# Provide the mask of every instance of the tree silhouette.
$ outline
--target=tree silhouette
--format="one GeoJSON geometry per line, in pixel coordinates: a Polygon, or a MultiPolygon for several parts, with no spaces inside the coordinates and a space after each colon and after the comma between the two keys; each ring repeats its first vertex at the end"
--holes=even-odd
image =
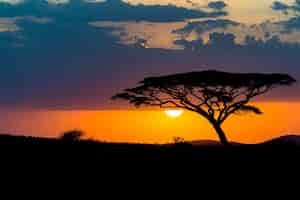
{"type": "Polygon", "coordinates": [[[70,130],[72,131],[68,131],[61,134],[59,138],[64,141],[78,141],[84,136],[84,132],[80,130],[70,130]]]}
{"type": "Polygon", "coordinates": [[[257,114],[262,114],[259,108],[249,104],[250,100],[257,96],[265,93],[277,86],[286,85],[290,85],[297,80],[286,74],[268,74],[250,73],[246,74],[238,73],[231,73],[212,70],[205,71],[193,72],[156,77],[149,77],[140,82],[140,85],[134,88],[126,89],[121,93],[116,94],[112,99],[122,99],[127,100],[136,107],[143,106],[158,106],[162,108],[179,108],[188,110],[199,114],[208,120],[212,125],[217,133],[222,144],[230,145],[221,126],[226,119],[233,114],[245,112],[251,112],[257,114]]]}

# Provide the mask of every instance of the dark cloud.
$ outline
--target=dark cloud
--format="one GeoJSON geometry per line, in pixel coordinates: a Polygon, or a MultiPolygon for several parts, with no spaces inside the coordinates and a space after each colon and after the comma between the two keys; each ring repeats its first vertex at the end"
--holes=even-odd
{"type": "Polygon", "coordinates": [[[212,17],[223,16],[227,14],[222,11],[215,11],[211,12],[177,7],[169,5],[165,6],[157,5],[131,5],[120,0],[108,0],[102,3],[89,3],[78,0],[73,0],[69,3],[56,5],[50,4],[45,1],[29,0],[21,4],[15,5],[0,3],[0,17],[5,17],[22,16],[33,15],[41,17],[49,17],[67,20],[94,21],[128,21],[132,20],[139,21],[143,20],[148,21],[179,21],[192,18],[212,17]]]}
{"type": "Polygon", "coordinates": [[[236,47],[237,45],[235,42],[235,35],[233,34],[229,34],[214,32],[209,35],[209,39],[207,43],[208,44],[204,44],[202,40],[203,39],[189,41],[184,39],[179,40],[175,41],[176,44],[181,45],[185,48],[184,49],[196,51],[201,51],[205,49],[210,48],[214,49],[216,48],[220,50],[236,47]]]}
{"type": "Polygon", "coordinates": [[[202,39],[200,39],[189,41],[185,39],[179,39],[181,40],[177,40],[176,39],[175,44],[182,46],[185,50],[198,51],[204,47],[204,43],[202,39]]]}
{"type": "Polygon", "coordinates": [[[237,26],[240,24],[238,23],[230,20],[222,19],[218,19],[214,20],[209,20],[194,22],[189,22],[184,28],[176,30],[174,30],[174,33],[183,34],[188,34],[192,32],[192,31],[196,31],[199,34],[218,28],[225,28],[229,26],[237,26]]]}
{"type": "Polygon", "coordinates": [[[277,1],[273,2],[272,6],[271,6],[273,10],[278,11],[284,11],[285,14],[288,14],[288,10],[289,11],[299,12],[300,10],[300,0],[293,0],[295,1],[291,4],[284,3],[280,1],[277,1]]]}
{"type": "Polygon", "coordinates": [[[220,33],[214,32],[216,33],[211,33],[209,39],[208,44],[213,46],[217,46],[221,48],[235,47],[233,46],[237,45],[235,43],[235,36],[234,34],[230,34],[220,33]]]}
{"type": "Polygon", "coordinates": [[[234,21],[221,19],[205,20],[206,21],[191,22],[182,28],[174,30],[173,33],[178,34],[181,39],[187,39],[189,40],[198,38],[202,38],[206,43],[208,37],[210,33],[216,32],[221,33],[231,33],[236,36],[235,43],[243,44],[245,39],[247,35],[253,36],[258,39],[265,41],[275,36],[279,37],[283,42],[290,43],[300,43],[300,36],[299,32],[300,24],[300,17],[294,17],[287,20],[274,22],[272,21],[265,21],[261,23],[249,25],[250,24],[239,23],[234,21]]]}
{"type": "MultiPolygon", "coordinates": [[[[263,54],[269,54],[279,51],[277,50],[283,51],[284,49],[289,50],[296,49],[300,48],[300,44],[285,43],[280,40],[278,36],[273,36],[269,39],[264,41],[256,38],[255,36],[247,35],[243,44],[239,44],[235,42],[236,36],[231,33],[224,33],[214,32],[209,35],[209,41],[205,45],[202,40],[195,40],[191,41],[185,40],[176,40],[177,43],[182,45],[188,49],[192,49],[193,47],[201,52],[205,49],[214,49],[215,52],[220,51],[232,49],[245,50],[245,52],[265,51],[267,52],[263,54]]],[[[240,56],[240,53],[236,54],[240,56]]]]}
{"type": "Polygon", "coordinates": [[[273,1],[272,8],[272,9],[277,10],[286,10],[290,9],[290,6],[288,4],[280,2],[281,1],[275,1],[274,3],[273,1]]]}
{"type": "Polygon", "coordinates": [[[209,2],[208,5],[208,7],[213,9],[220,10],[225,9],[223,8],[227,7],[227,4],[225,2],[221,1],[212,1],[214,2],[209,2]]]}
{"type": "Polygon", "coordinates": [[[288,20],[284,21],[277,22],[276,24],[283,26],[284,28],[283,32],[288,32],[292,30],[299,29],[300,27],[300,16],[296,17],[294,17],[288,20]]]}
{"type": "Polygon", "coordinates": [[[290,5],[277,1],[275,1],[272,6],[273,9],[276,10],[282,10],[287,12],[288,11],[293,11],[295,16],[290,18],[290,19],[283,21],[282,21],[275,23],[284,27],[284,31],[283,29],[282,33],[289,33],[300,28],[300,18],[299,14],[300,10],[300,0],[296,0],[290,5]]]}

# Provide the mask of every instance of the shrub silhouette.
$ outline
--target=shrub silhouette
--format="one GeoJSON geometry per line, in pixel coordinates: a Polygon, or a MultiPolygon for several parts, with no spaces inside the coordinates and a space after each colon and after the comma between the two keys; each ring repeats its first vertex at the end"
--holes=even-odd
{"type": "Polygon", "coordinates": [[[178,136],[174,137],[173,138],[173,143],[176,144],[185,143],[185,139],[180,137],[176,137],[178,136]]]}
{"type": "Polygon", "coordinates": [[[144,106],[158,106],[162,108],[179,108],[198,113],[210,122],[215,130],[222,144],[229,145],[227,138],[221,126],[226,119],[231,115],[246,112],[251,112],[257,114],[262,114],[261,109],[249,104],[250,100],[259,95],[261,95],[278,86],[293,84],[296,80],[286,74],[237,73],[231,73],[212,70],[193,72],[156,77],[149,77],[140,82],[140,85],[134,88],[126,89],[121,93],[115,95],[111,99],[121,99],[126,100],[137,107],[144,106]]]}
{"type": "Polygon", "coordinates": [[[69,131],[62,133],[60,137],[58,138],[64,141],[80,141],[84,135],[84,132],[80,130],[72,130],[70,131],[69,131]]]}

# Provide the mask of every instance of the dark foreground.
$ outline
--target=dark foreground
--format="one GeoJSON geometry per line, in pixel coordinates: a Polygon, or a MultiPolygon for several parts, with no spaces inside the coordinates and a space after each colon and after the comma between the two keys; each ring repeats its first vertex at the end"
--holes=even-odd
{"type": "MultiPolygon", "coordinates": [[[[298,188],[300,150],[299,146],[284,142],[280,140],[258,145],[236,145],[226,148],[219,145],[199,144],[195,146],[184,143],[165,145],[115,144],[90,141],[66,141],[54,139],[48,139],[25,137],[2,136],[0,138],[0,159],[1,193],[13,188],[13,192],[9,192],[9,198],[13,195],[22,195],[23,200],[27,193],[30,197],[37,196],[43,199],[52,195],[54,199],[61,199],[61,193],[67,194],[66,199],[95,199],[89,196],[105,197],[107,194],[110,198],[121,196],[123,200],[128,195],[129,199],[135,195],[141,199],[151,196],[155,199],[160,199],[162,193],[168,195],[168,199],[173,195],[178,198],[181,193],[182,199],[191,199],[186,196],[192,192],[201,199],[210,199],[219,195],[223,199],[230,199],[241,191],[242,197],[251,195],[256,199],[263,192],[267,194],[274,194],[288,186],[285,196],[297,193],[298,189],[292,189],[292,186],[298,188]],[[21,191],[26,188],[23,194],[21,191]],[[5,185],[9,189],[4,189],[5,185]],[[205,198],[206,194],[210,198],[205,198]]],[[[295,198],[282,198],[286,200],[295,198]]]]}
{"type": "Polygon", "coordinates": [[[56,184],[74,184],[80,187],[87,184],[99,187],[104,184],[113,188],[117,186],[122,188],[127,187],[139,186],[143,187],[145,183],[149,184],[154,181],[155,185],[160,185],[164,186],[177,185],[183,186],[189,184],[196,186],[219,183],[222,187],[232,183],[239,185],[243,182],[251,183],[251,179],[264,186],[264,181],[277,184],[279,178],[298,180],[300,167],[298,163],[300,158],[300,146],[285,139],[279,139],[262,144],[250,145],[235,144],[231,147],[199,142],[195,145],[184,143],[161,145],[129,144],[105,143],[84,140],[80,141],[73,141],[0,135],[0,166],[2,179],[4,175],[15,184],[22,182],[21,186],[28,184],[28,180],[35,180],[34,184],[38,185],[52,181],[56,184]]]}
{"type": "Polygon", "coordinates": [[[120,163],[124,165],[136,163],[167,164],[200,164],[204,166],[219,164],[223,166],[235,164],[256,163],[288,163],[292,164],[300,161],[300,145],[292,142],[286,138],[280,138],[265,143],[252,145],[233,144],[232,146],[226,147],[213,143],[201,142],[196,144],[184,143],[169,144],[163,145],[139,144],[113,143],[108,143],[86,140],[76,141],[18,136],[0,135],[1,159],[13,159],[22,163],[22,159],[29,161],[39,160],[51,163],[59,162],[72,163],[101,163],[103,166],[115,163],[120,163]]]}

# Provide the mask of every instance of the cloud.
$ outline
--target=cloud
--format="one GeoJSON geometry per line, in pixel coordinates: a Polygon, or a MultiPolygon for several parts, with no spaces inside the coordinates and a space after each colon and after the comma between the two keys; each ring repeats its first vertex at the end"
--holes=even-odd
{"type": "Polygon", "coordinates": [[[17,5],[18,4],[23,3],[26,1],[24,0],[0,0],[0,3],[5,3],[13,5],[17,5]]]}
{"type": "Polygon", "coordinates": [[[174,33],[185,35],[190,34],[193,32],[196,32],[197,34],[201,34],[208,31],[218,28],[225,28],[229,26],[236,26],[240,24],[240,23],[229,20],[223,19],[217,19],[215,20],[208,20],[202,21],[190,22],[184,27],[180,29],[174,30],[174,33]]]}
{"type": "Polygon", "coordinates": [[[186,26],[180,29],[174,30],[175,33],[179,34],[181,38],[190,41],[200,38],[206,43],[207,43],[209,39],[209,35],[212,33],[222,33],[231,34],[235,35],[235,42],[239,44],[244,44],[246,36],[252,36],[259,40],[266,41],[275,36],[279,38],[282,42],[291,43],[300,43],[300,30],[297,28],[300,28],[300,20],[297,18],[293,18],[286,21],[274,22],[270,21],[266,21],[262,23],[249,25],[228,20],[221,20],[219,19],[188,23],[186,26]]]}
{"type": "Polygon", "coordinates": [[[207,17],[215,17],[224,15],[225,13],[221,11],[204,11],[200,9],[191,9],[169,5],[153,5],[131,4],[118,0],[75,0],[71,1],[67,0],[51,0],[39,1],[28,0],[24,1],[7,1],[11,4],[0,4],[0,13],[5,18],[15,19],[9,22],[1,22],[1,32],[8,31],[14,32],[22,29],[21,19],[26,19],[36,23],[48,23],[50,19],[59,24],[63,24],[72,22],[75,26],[78,24],[94,25],[99,27],[101,24],[108,27],[107,21],[114,27],[118,26],[123,30],[118,32],[115,28],[112,34],[119,37],[120,43],[152,48],[166,48],[179,49],[180,47],[173,42],[178,39],[177,35],[172,32],[175,29],[182,27],[187,19],[197,19],[207,17]]]}
{"type": "Polygon", "coordinates": [[[17,22],[20,21],[24,20],[34,22],[32,23],[42,24],[46,24],[52,22],[52,20],[48,18],[40,18],[33,16],[24,16],[20,17],[16,17],[4,18],[0,18],[0,32],[15,32],[20,30],[21,29],[20,26],[18,26],[17,22]]]}
{"type": "Polygon", "coordinates": [[[210,31],[216,30],[217,28],[222,29],[226,27],[233,26],[238,26],[240,23],[228,20],[219,19],[215,20],[208,20],[189,22],[129,22],[106,22],[98,21],[88,23],[92,26],[102,28],[109,28],[106,30],[113,35],[119,38],[119,43],[127,45],[136,45],[147,48],[153,48],[176,49],[181,49],[182,47],[178,41],[183,38],[190,41],[200,38],[202,33],[207,33],[210,31]]]}
{"type": "Polygon", "coordinates": [[[191,9],[195,9],[204,8],[207,4],[204,2],[197,0],[158,0],[160,1],[154,0],[123,0],[123,1],[132,5],[141,5],[139,4],[151,6],[155,5],[166,6],[171,5],[173,6],[186,8],[191,9]]]}
{"type": "MultiPolygon", "coordinates": [[[[45,1],[50,4],[55,4],[57,5],[62,4],[66,4],[70,3],[71,0],[38,0],[41,1],[45,1]]],[[[0,3],[5,3],[13,5],[17,5],[23,3],[25,3],[26,0],[0,0],[0,3]]],[[[107,1],[105,0],[82,0],[83,2],[92,3],[99,3],[107,1]]]]}
{"type": "Polygon", "coordinates": [[[108,1],[106,0],[84,0],[85,2],[90,3],[102,3],[108,1]]]}
{"type": "Polygon", "coordinates": [[[283,35],[284,34],[290,34],[300,31],[298,30],[300,27],[300,18],[299,14],[300,10],[300,0],[294,0],[294,2],[289,4],[283,3],[279,1],[275,1],[272,6],[273,9],[276,10],[288,12],[289,11],[293,11],[293,16],[288,19],[284,20],[282,20],[276,23],[277,24],[284,27],[284,30],[282,30],[283,35]]]}
{"type": "Polygon", "coordinates": [[[180,49],[185,48],[181,43],[185,44],[185,41],[193,42],[201,39],[202,42],[207,43],[211,33],[220,33],[233,34],[235,37],[235,42],[238,44],[244,44],[247,36],[251,36],[258,40],[266,41],[275,36],[279,38],[282,42],[291,43],[300,43],[300,30],[296,29],[297,26],[300,27],[299,21],[295,19],[281,22],[275,22],[267,21],[259,24],[249,25],[225,19],[212,19],[208,20],[204,20],[188,22],[140,22],[106,22],[98,21],[88,23],[92,26],[104,29],[109,33],[118,39],[119,44],[138,46],[148,48],[180,49]],[[292,29],[287,27],[295,27],[292,29]]]}
{"type": "Polygon", "coordinates": [[[294,2],[287,4],[289,3],[284,3],[280,1],[277,1],[273,2],[272,6],[271,6],[273,10],[278,11],[284,11],[286,15],[287,13],[288,15],[288,11],[290,11],[299,12],[300,10],[300,1],[298,0],[294,0],[294,2]]]}
{"type": "Polygon", "coordinates": [[[114,36],[118,37],[119,40],[118,43],[127,45],[131,45],[138,46],[146,48],[155,48],[176,49],[180,49],[181,47],[173,42],[179,39],[179,36],[172,30],[183,27],[187,22],[144,22],[146,21],[140,22],[105,22],[99,21],[97,22],[90,22],[89,24],[94,27],[102,28],[106,28],[108,32],[109,32],[114,36]]]}
{"type": "Polygon", "coordinates": [[[290,6],[288,4],[280,2],[281,1],[275,1],[274,3],[273,1],[272,8],[272,9],[277,10],[286,10],[290,8],[290,6]]]}
{"type": "Polygon", "coordinates": [[[192,40],[180,39],[173,42],[176,44],[182,47],[183,49],[191,51],[198,51],[204,47],[205,45],[202,39],[201,38],[194,40],[192,40]]]}
{"type": "Polygon", "coordinates": [[[15,18],[0,18],[0,32],[14,32],[19,30],[19,28],[16,24],[16,20],[18,19],[15,18]]]}
{"type": "MultiPolygon", "coordinates": [[[[24,40],[25,42],[28,38],[25,37],[22,32],[24,28],[23,25],[24,23],[27,24],[43,25],[48,24],[52,22],[52,19],[46,18],[40,18],[33,16],[22,16],[20,17],[0,18],[0,48],[2,49],[15,48],[23,48],[25,47],[24,40]]],[[[32,30],[30,31],[34,31],[36,30],[32,30]]]]}
{"type": "Polygon", "coordinates": [[[180,21],[188,19],[208,17],[214,17],[227,15],[225,11],[206,11],[199,9],[191,9],[169,5],[144,5],[142,4],[134,5],[124,2],[121,0],[106,0],[108,1],[90,0],[84,1],[78,0],[74,1],[64,0],[48,0],[48,3],[59,5],[54,7],[41,1],[28,0],[21,4],[8,6],[0,6],[0,12],[3,17],[10,17],[14,15],[28,15],[45,16],[53,18],[60,18],[73,20],[90,21],[100,20],[103,21],[130,21],[128,20],[164,22],[175,21],[180,21]]]}
{"type": "MultiPolygon", "coordinates": [[[[270,55],[275,52],[280,52],[286,50],[290,52],[294,49],[300,49],[300,44],[295,44],[282,42],[278,36],[273,36],[268,39],[264,40],[258,39],[255,37],[250,35],[246,35],[243,43],[239,45],[236,41],[236,36],[231,33],[222,33],[214,32],[209,34],[209,38],[207,43],[204,43],[201,39],[197,40],[190,41],[186,40],[180,40],[176,41],[185,47],[185,49],[197,51],[204,51],[210,49],[214,49],[214,53],[224,51],[224,49],[231,51],[242,51],[236,55],[241,55],[242,52],[246,53],[247,51],[255,54],[261,51],[266,51],[265,54],[270,55]]],[[[288,54],[287,52],[283,54],[288,54]]]]}
{"type": "Polygon", "coordinates": [[[212,9],[221,10],[225,8],[226,6],[227,8],[227,4],[223,1],[212,1],[214,2],[209,2],[208,5],[208,7],[212,9]]]}
{"type": "MultiPolygon", "coordinates": [[[[47,3],[52,4],[59,5],[68,4],[72,1],[70,0],[46,0],[47,3]]],[[[91,3],[102,3],[107,1],[105,0],[81,0],[82,2],[91,3]]]]}
{"type": "Polygon", "coordinates": [[[70,0],[46,0],[48,3],[53,4],[59,5],[60,4],[66,4],[70,3],[70,0]]]}

